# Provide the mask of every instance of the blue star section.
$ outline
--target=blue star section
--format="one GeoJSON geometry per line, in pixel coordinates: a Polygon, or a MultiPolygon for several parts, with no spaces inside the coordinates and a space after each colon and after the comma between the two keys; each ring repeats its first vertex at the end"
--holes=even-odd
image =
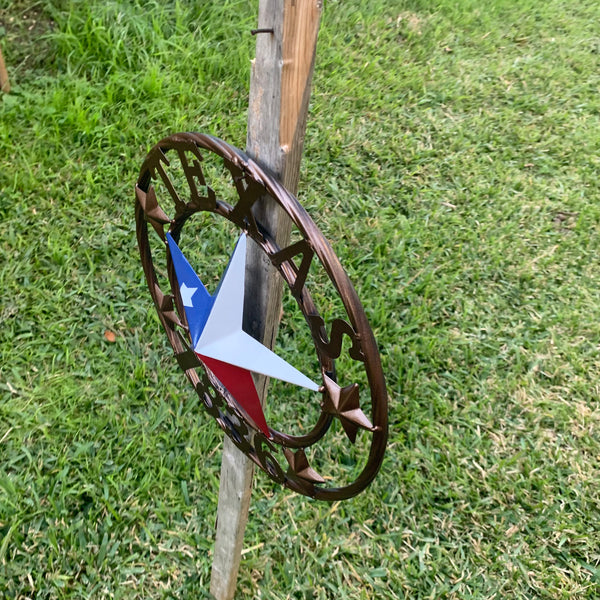
{"type": "Polygon", "coordinates": [[[175,242],[170,233],[166,233],[166,238],[180,288],[180,292],[187,319],[193,346],[197,344],[204,329],[215,300],[209,293],[175,242]]]}

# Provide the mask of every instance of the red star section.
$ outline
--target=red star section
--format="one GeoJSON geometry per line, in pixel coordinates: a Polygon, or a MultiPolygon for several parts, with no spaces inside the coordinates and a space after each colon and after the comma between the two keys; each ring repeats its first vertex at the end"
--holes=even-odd
{"type": "Polygon", "coordinates": [[[258,394],[250,371],[221,361],[198,354],[199,357],[204,363],[215,375],[262,432],[268,437],[270,437],[269,429],[263,412],[258,394]]]}

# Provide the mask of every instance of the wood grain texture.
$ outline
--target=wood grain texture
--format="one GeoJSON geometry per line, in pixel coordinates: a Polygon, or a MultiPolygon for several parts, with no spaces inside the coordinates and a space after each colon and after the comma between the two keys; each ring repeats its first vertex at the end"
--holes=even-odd
{"type": "Polygon", "coordinates": [[[283,57],[281,81],[280,142],[285,158],[284,173],[282,179],[284,186],[295,194],[297,192],[299,169],[303,149],[315,56],[322,2],[313,0],[296,0],[292,2],[286,2],[284,8],[283,57]]]}
{"type": "MultiPolygon", "coordinates": [[[[246,152],[269,170],[292,192],[296,194],[303,146],[321,6],[321,0],[261,0],[259,6],[258,29],[273,29],[273,33],[257,34],[256,57],[252,64],[246,152]]],[[[252,464],[226,437],[220,487],[216,539],[210,591],[217,600],[230,600],[234,597],[249,503],[253,472],[252,464]]],[[[263,252],[251,242],[248,246],[246,269],[246,298],[252,300],[246,304],[244,314],[244,329],[268,347],[273,347],[279,323],[282,293],[282,283],[263,252]]],[[[281,248],[288,245],[292,224],[285,213],[270,198],[263,198],[253,206],[254,217],[269,231],[281,248]]],[[[264,405],[269,378],[261,377],[257,382],[257,390],[264,405]]]]}
{"type": "Polygon", "coordinates": [[[235,594],[237,578],[243,545],[243,534],[246,524],[250,501],[253,470],[253,463],[249,460],[238,450],[229,437],[225,436],[222,458],[220,481],[219,500],[217,515],[217,529],[211,575],[210,592],[218,600],[231,600],[235,594]]]}
{"type": "Polygon", "coordinates": [[[1,49],[0,47],[0,91],[6,93],[10,93],[10,85],[7,71],[1,49]]]}

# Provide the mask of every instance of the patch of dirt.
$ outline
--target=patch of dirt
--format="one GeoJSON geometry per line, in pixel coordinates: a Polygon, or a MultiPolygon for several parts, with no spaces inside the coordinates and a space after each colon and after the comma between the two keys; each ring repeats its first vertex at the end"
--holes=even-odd
{"type": "Polygon", "coordinates": [[[554,224],[558,229],[564,233],[572,230],[575,228],[579,214],[580,213],[568,211],[558,211],[552,220],[554,224]]]}
{"type": "Polygon", "coordinates": [[[406,11],[399,14],[396,21],[396,25],[399,27],[403,26],[402,27],[411,32],[421,35],[422,31],[421,30],[423,20],[418,14],[406,11]]]}
{"type": "Polygon", "coordinates": [[[48,67],[52,62],[51,47],[46,35],[53,30],[54,22],[38,6],[27,3],[16,2],[7,8],[0,9],[0,44],[11,81],[26,72],[48,67]]]}

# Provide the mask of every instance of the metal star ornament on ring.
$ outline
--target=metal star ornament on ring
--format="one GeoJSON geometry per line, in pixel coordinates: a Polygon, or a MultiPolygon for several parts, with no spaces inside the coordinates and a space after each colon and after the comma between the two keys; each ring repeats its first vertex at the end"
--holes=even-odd
{"type": "MultiPolygon", "coordinates": [[[[179,364],[207,410],[242,452],[277,482],[298,493],[325,500],[349,498],[360,492],[374,479],[383,459],[387,437],[387,394],[377,346],[358,296],[329,244],[297,200],[266,171],[239,150],[212,136],[187,133],[166,137],[151,150],[143,164],[136,188],[136,215],[138,243],[146,279],[158,313],[179,364]],[[318,363],[318,371],[307,375],[244,331],[244,307],[245,277],[246,251],[248,243],[257,244],[288,289],[300,313],[318,363]],[[211,295],[192,265],[186,249],[180,246],[181,233],[194,219],[208,213],[225,220],[239,230],[239,238],[215,292],[211,295]],[[274,428],[262,406],[255,386],[255,373],[307,390],[302,402],[310,404],[317,417],[296,436],[274,428]],[[267,196],[274,200],[291,221],[294,242],[281,249],[254,215],[253,206],[267,196]],[[344,313],[328,320],[318,311],[319,281],[328,282],[344,313]],[[217,194],[204,164],[210,159],[219,159],[231,187],[225,194],[217,194]],[[329,473],[332,460],[340,463],[340,482],[329,473]],[[157,274],[158,262],[166,265],[166,285],[157,274]],[[340,373],[339,362],[349,368],[340,373]]],[[[286,403],[289,393],[268,399],[268,406],[286,403]]],[[[211,238],[210,228],[201,229],[202,240],[211,238]]]]}

